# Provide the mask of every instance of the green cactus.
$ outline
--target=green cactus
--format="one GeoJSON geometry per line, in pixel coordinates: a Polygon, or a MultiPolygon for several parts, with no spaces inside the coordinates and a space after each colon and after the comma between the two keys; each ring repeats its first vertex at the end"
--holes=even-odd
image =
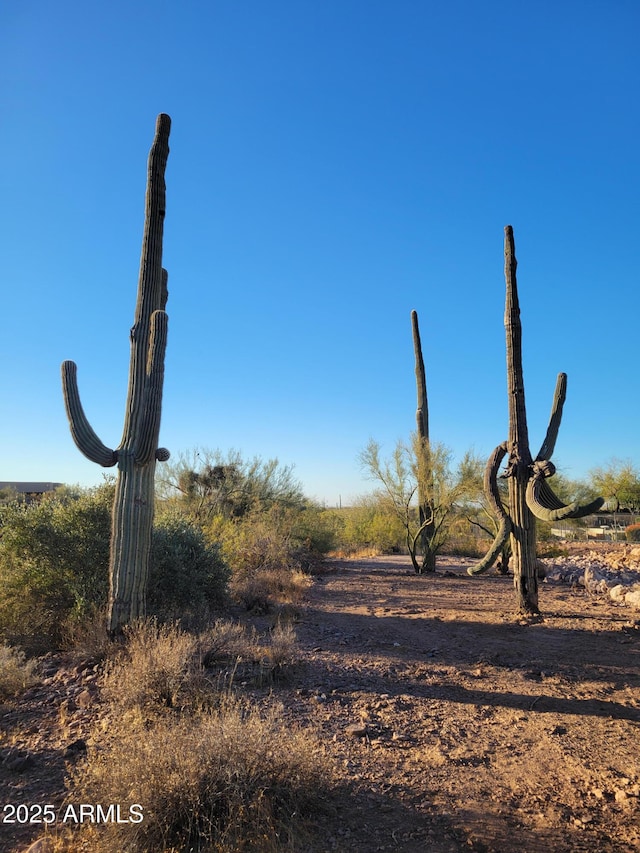
{"type": "Polygon", "coordinates": [[[148,162],[145,220],[137,299],[133,326],[130,333],[131,353],[125,422],[121,442],[115,450],[102,443],[90,425],[81,405],[77,382],[77,368],[73,361],[65,361],[62,366],[63,394],[72,436],[79,450],[91,460],[104,467],[119,466],[112,516],[108,628],[111,635],[120,634],[124,625],[144,615],[146,590],[154,511],[154,477],[156,460],[167,461],[170,451],[158,447],[168,320],[165,308],[168,295],[166,270],[162,269],[162,247],[166,192],[164,175],[169,151],[170,117],[161,113],[157,119],[155,136],[148,162]]]}
{"type": "Polygon", "coordinates": [[[417,434],[418,494],[419,528],[419,535],[422,551],[422,560],[417,573],[434,572],[436,567],[436,555],[431,545],[435,530],[432,480],[434,476],[429,468],[429,421],[425,366],[422,353],[417,311],[413,310],[411,315],[415,362],[415,369],[417,393],[417,408],[416,412],[417,434]]]}
{"type": "Polygon", "coordinates": [[[558,376],[550,419],[544,441],[535,459],[530,452],[526,414],[522,363],[522,335],[517,287],[515,247],[512,227],[508,225],[505,229],[505,263],[506,297],[505,318],[509,412],[509,439],[496,448],[488,462],[485,474],[485,493],[500,523],[499,531],[487,555],[476,565],[468,569],[468,573],[473,575],[487,570],[495,561],[507,539],[510,535],[514,566],[514,581],[519,611],[531,614],[538,614],[538,582],[536,562],[536,518],[547,521],[582,517],[599,509],[604,502],[601,497],[586,505],[574,503],[565,506],[554,493],[546,480],[555,473],[555,467],[550,460],[556,443],[566,394],[567,375],[561,372],[558,376]],[[508,463],[504,476],[508,478],[509,510],[504,509],[497,487],[497,477],[501,462],[508,453],[508,463]]]}

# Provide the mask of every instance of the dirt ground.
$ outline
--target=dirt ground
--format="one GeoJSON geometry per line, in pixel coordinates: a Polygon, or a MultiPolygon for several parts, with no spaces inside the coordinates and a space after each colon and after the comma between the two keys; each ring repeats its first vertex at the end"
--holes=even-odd
{"type": "Polygon", "coordinates": [[[541,584],[541,620],[526,620],[515,615],[512,578],[495,576],[469,577],[464,559],[440,558],[437,576],[414,576],[405,558],[377,558],[364,561],[336,562],[316,580],[297,631],[305,662],[304,686],[277,691],[288,717],[319,727],[354,786],[354,795],[327,824],[327,838],[322,850],[361,853],[376,851],[493,851],[500,852],[638,851],[640,843],[640,622],[627,610],[560,584],[541,584]]]}
{"type": "MultiPolygon", "coordinates": [[[[284,682],[254,693],[258,702],[281,703],[283,719],[315,730],[333,757],[348,793],[323,814],[323,841],[298,853],[372,853],[376,851],[439,853],[473,850],[500,853],[601,853],[635,851],[640,847],[640,624],[639,614],[561,583],[541,584],[541,619],[525,619],[515,615],[512,579],[493,575],[469,578],[464,558],[440,558],[436,576],[414,576],[405,557],[328,562],[317,575],[295,623],[300,659],[284,682]]],[[[65,718],[64,697],[91,698],[98,670],[81,666],[69,670],[63,684],[56,676],[0,709],[2,803],[60,803],[64,794],[65,764],[82,752],[81,735],[91,716],[91,705],[65,718]]],[[[0,825],[0,851],[23,851],[38,834],[37,827],[0,825]]]]}

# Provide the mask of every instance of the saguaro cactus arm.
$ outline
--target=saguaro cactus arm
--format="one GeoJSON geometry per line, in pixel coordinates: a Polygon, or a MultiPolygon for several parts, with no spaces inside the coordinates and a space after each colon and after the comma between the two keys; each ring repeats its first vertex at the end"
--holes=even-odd
{"type": "Polygon", "coordinates": [[[558,435],[565,399],[566,401],[567,375],[564,373],[559,373],[557,378],[556,385],[550,418],[545,438],[535,461],[546,460],[550,460],[554,450],[558,435]]]}
{"type": "Polygon", "coordinates": [[[73,361],[67,360],[62,363],[62,380],[64,401],[73,440],[80,451],[92,461],[104,467],[112,467],[117,463],[118,459],[117,451],[109,448],[103,444],[91,426],[84,412],[80,399],[77,382],[77,366],[73,361]]]}
{"type": "Polygon", "coordinates": [[[164,373],[164,358],[167,340],[168,316],[165,311],[157,310],[151,315],[150,326],[150,339],[142,416],[139,422],[139,431],[138,438],[135,444],[135,462],[139,465],[148,464],[159,453],[169,454],[164,448],[157,448],[160,425],[160,418],[164,373]]]}
{"type": "Polygon", "coordinates": [[[495,538],[488,552],[481,561],[466,570],[469,575],[481,574],[492,566],[503,549],[511,531],[511,521],[508,514],[505,510],[499,492],[497,482],[497,476],[500,466],[508,448],[507,443],[503,442],[494,451],[489,459],[485,470],[484,481],[484,490],[488,501],[496,517],[499,521],[499,528],[495,538]]]}
{"type": "Polygon", "coordinates": [[[526,495],[527,505],[536,518],[550,522],[571,518],[579,518],[597,511],[603,504],[603,499],[599,498],[585,505],[575,502],[564,504],[555,493],[547,481],[555,472],[555,467],[550,460],[557,439],[564,403],[566,398],[567,378],[566,373],[558,373],[550,419],[545,439],[537,456],[531,467],[531,474],[527,484],[526,495]]]}
{"type": "Polygon", "coordinates": [[[555,472],[555,467],[549,462],[543,464],[536,462],[533,466],[533,472],[527,484],[526,497],[527,506],[536,517],[542,520],[550,522],[571,518],[580,518],[597,511],[604,503],[603,498],[598,498],[586,505],[576,501],[565,505],[552,490],[546,479],[555,472]]]}

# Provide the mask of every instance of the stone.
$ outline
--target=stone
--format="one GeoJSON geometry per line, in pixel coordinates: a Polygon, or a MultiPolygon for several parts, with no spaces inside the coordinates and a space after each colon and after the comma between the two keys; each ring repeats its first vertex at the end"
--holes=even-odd
{"type": "Polygon", "coordinates": [[[29,753],[22,753],[8,757],[5,762],[7,769],[13,772],[21,772],[33,766],[34,762],[33,756],[29,753]]]}
{"type": "Polygon", "coordinates": [[[627,589],[623,584],[618,584],[610,589],[609,593],[611,600],[617,603],[621,604],[625,603],[625,597],[627,593],[627,589]]]}
{"type": "Polygon", "coordinates": [[[78,738],[68,745],[65,750],[65,757],[72,758],[87,751],[87,745],[85,740],[81,738],[78,738]]]}
{"type": "Polygon", "coordinates": [[[86,709],[92,704],[93,700],[93,695],[91,691],[87,689],[85,689],[75,697],[75,701],[77,705],[80,709],[86,709]]]}

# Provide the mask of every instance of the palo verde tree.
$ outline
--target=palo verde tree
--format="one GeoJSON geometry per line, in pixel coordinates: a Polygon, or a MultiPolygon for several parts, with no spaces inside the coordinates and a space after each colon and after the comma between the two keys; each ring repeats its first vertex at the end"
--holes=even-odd
{"type": "Polygon", "coordinates": [[[618,513],[623,509],[636,512],[640,509],[640,474],[630,460],[621,460],[613,458],[605,465],[594,468],[589,471],[589,478],[593,488],[603,495],[607,508],[614,513],[618,513]]]}
{"type": "Polygon", "coordinates": [[[529,446],[522,363],[522,335],[516,275],[515,247],[512,226],[506,226],[504,247],[506,290],[505,321],[507,361],[507,382],[509,413],[509,438],[495,449],[488,462],[485,472],[485,489],[488,500],[499,521],[499,531],[488,553],[480,563],[468,569],[469,574],[477,574],[489,568],[501,552],[506,540],[510,536],[517,603],[520,611],[529,614],[539,614],[536,557],[536,518],[548,521],[583,517],[602,507],[603,499],[599,498],[585,505],[575,502],[566,505],[556,496],[547,481],[556,471],[551,459],[557,438],[566,394],[567,375],[561,372],[558,376],[550,419],[545,438],[538,454],[534,459],[529,446]],[[505,475],[508,482],[508,512],[501,501],[496,478],[503,459],[507,454],[508,460],[505,475]]]}
{"type": "Polygon", "coordinates": [[[390,458],[383,458],[379,444],[373,438],[359,455],[359,460],[365,474],[382,485],[375,496],[399,519],[404,531],[405,541],[414,570],[418,575],[426,572],[424,559],[435,558],[447,540],[450,517],[460,497],[465,493],[466,484],[462,482],[459,472],[451,473],[450,454],[446,448],[439,444],[426,444],[418,435],[414,435],[410,444],[398,441],[390,458]],[[421,493],[427,496],[431,510],[429,518],[432,528],[427,553],[421,552],[420,538],[425,525],[420,516],[416,496],[421,493]],[[419,482],[423,471],[429,471],[428,492],[427,484],[419,482]]]}
{"type": "Polygon", "coordinates": [[[244,460],[238,451],[232,449],[225,454],[218,450],[209,450],[202,448],[181,455],[175,463],[165,466],[157,484],[160,497],[166,502],[172,502],[204,528],[216,517],[228,519],[240,519],[252,512],[266,511],[275,506],[300,510],[307,504],[300,483],[294,476],[293,466],[280,464],[277,458],[264,460],[259,457],[244,460]]]}
{"type": "Polygon", "coordinates": [[[429,417],[425,367],[422,352],[417,313],[414,309],[411,313],[417,395],[416,423],[417,427],[416,443],[420,446],[416,455],[418,495],[418,510],[419,518],[418,537],[421,545],[422,555],[421,572],[434,572],[436,567],[436,508],[434,502],[434,477],[431,465],[432,461],[429,440],[429,417]]]}
{"type": "Polygon", "coordinates": [[[108,629],[112,635],[120,633],[125,624],[144,615],[154,508],[154,479],[156,460],[167,461],[170,451],[158,447],[168,321],[165,308],[168,295],[166,270],[162,269],[162,250],[165,209],[165,171],[169,150],[170,117],[161,113],[157,119],[155,136],[148,161],[145,219],[136,309],[130,336],[131,352],[127,403],[122,439],[117,448],[112,449],[103,444],[90,425],[81,405],[77,383],[77,368],[73,361],[65,361],[62,366],[63,393],[72,436],[80,451],[89,459],[104,467],[119,466],[113,507],[110,547],[108,629]]]}

